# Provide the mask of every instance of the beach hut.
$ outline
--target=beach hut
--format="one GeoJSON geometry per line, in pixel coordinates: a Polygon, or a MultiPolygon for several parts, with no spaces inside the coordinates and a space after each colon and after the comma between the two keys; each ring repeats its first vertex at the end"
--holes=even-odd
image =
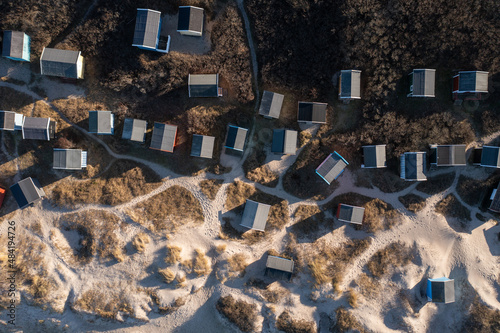
{"type": "Polygon", "coordinates": [[[431,151],[430,156],[430,164],[438,166],[466,166],[466,145],[431,145],[430,147],[431,151]]]}
{"type": "Polygon", "coordinates": [[[64,50],[49,48],[44,48],[40,60],[41,75],[55,76],[70,79],[84,79],[84,59],[80,51],[64,50]]]}
{"type": "Polygon", "coordinates": [[[53,153],[53,169],[72,170],[80,170],[87,167],[87,152],[80,149],[64,149],[54,148],[53,153]]]}
{"type": "Polygon", "coordinates": [[[24,115],[15,113],[16,112],[8,111],[0,111],[0,130],[6,130],[11,131],[18,130],[22,130],[24,119],[24,115]]]}
{"type": "Polygon", "coordinates": [[[244,211],[240,225],[253,230],[264,231],[266,226],[269,213],[271,206],[269,205],[257,202],[247,199],[245,205],[244,211]]]}
{"type": "Polygon", "coordinates": [[[410,78],[410,91],[407,97],[435,97],[435,69],[415,69],[409,74],[410,78]]]}
{"type": "Polygon", "coordinates": [[[273,129],[273,136],[271,150],[273,153],[284,154],[288,154],[295,155],[297,147],[297,140],[298,132],[293,130],[281,129],[273,129]]]}
{"type": "Polygon", "coordinates": [[[138,142],[144,143],[147,129],[147,121],[138,119],[126,118],[124,121],[124,125],[122,135],[122,139],[138,142]]]}
{"type": "Polygon", "coordinates": [[[177,131],[177,127],[178,126],[156,122],[154,124],[153,131],[150,148],[167,152],[173,153],[173,149],[174,149],[177,131]]]}
{"type": "Polygon", "coordinates": [[[110,111],[89,111],[89,133],[101,135],[110,135],[114,134],[114,114],[110,111]]]}
{"type": "Polygon", "coordinates": [[[202,36],[203,32],[204,13],[204,9],[199,7],[191,6],[180,6],[178,14],[178,23],[177,32],[183,35],[196,36],[202,36]]]}
{"type": "Polygon", "coordinates": [[[169,53],[170,41],[170,36],[167,36],[167,40],[162,40],[160,35],[162,22],[161,17],[161,12],[149,9],[138,8],[137,13],[134,33],[132,46],[134,46],[146,50],[150,50],[165,53],[169,53]]]}
{"type": "Polygon", "coordinates": [[[43,189],[35,178],[28,177],[18,182],[10,187],[10,190],[14,197],[20,209],[22,209],[37,202],[42,200],[45,195],[45,193],[43,189]]]}
{"type": "Polygon", "coordinates": [[[426,152],[406,152],[400,156],[400,177],[407,181],[427,181],[426,173],[427,175],[426,152]]]}
{"type": "Polygon", "coordinates": [[[481,100],[483,95],[488,93],[488,72],[482,71],[461,71],[453,77],[453,83],[452,94],[454,100],[481,100]]]}
{"type": "Polygon", "coordinates": [[[284,98],[284,95],[268,91],[264,91],[263,93],[259,110],[259,114],[267,118],[273,119],[278,119],[281,111],[284,98]]]}
{"type": "Polygon", "coordinates": [[[481,150],[481,159],[480,166],[486,167],[499,168],[500,168],[500,147],[488,146],[483,146],[481,150]]]}
{"type": "Polygon", "coordinates": [[[30,62],[30,37],[23,32],[8,30],[10,31],[4,31],[3,37],[3,41],[2,56],[8,58],[12,60],[30,62]]]}
{"type": "Polygon", "coordinates": [[[360,91],[361,91],[361,70],[342,70],[340,74],[339,81],[339,99],[344,100],[361,99],[360,91]]]}
{"type": "Polygon", "coordinates": [[[309,102],[298,102],[298,122],[309,123],[309,124],[314,123],[325,124],[326,122],[327,103],[309,102]]]}
{"type": "Polygon", "coordinates": [[[189,74],[188,79],[188,91],[189,97],[218,97],[222,96],[222,90],[219,86],[219,74],[189,74]]]}
{"type": "Polygon", "coordinates": [[[500,190],[499,192],[500,186],[500,182],[496,190],[495,188],[492,193],[490,198],[491,202],[490,207],[489,205],[489,210],[494,211],[492,212],[500,213],[500,190]]]}
{"type": "Polygon", "coordinates": [[[215,137],[195,134],[193,136],[191,152],[191,156],[195,157],[208,158],[210,159],[213,158],[213,153],[215,141],[215,137]]]}
{"type": "Polygon", "coordinates": [[[335,151],[331,154],[317,167],[316,172],[325,182],[330,185],[334,180],[338,178],[345,168],[349,163],[339,154],[335,151]]]}
{"type": "Polygon", "coordinates": [[[225,147],[234,150],[243,152],[244,148],[246,139],[248,133],[248,129],[242,128],[231,124],[228,126],[228,130],[225,147]]]}
{"type": "Polygon", "coordinates": [[[454,280],[445,277],[441,277],[443,278],[428,279],[427,284],[427,297],[429,302],[440,303],[450,303],[455,302],[455,295],[454,280]]]}
{"type": "Polygon", "coordinates": [[[26,117],[24,117],[22,129],[22,135],[23,139],[43,140],[48,141],[55,138],[56,122],[51,120],[50,118],[26,117]]]}
{"type": "Polygon", "coordinates": [[[363,221],[365,208],[363,207],[354,206],[345,204],[339,204],[337,209],[337,213],[336,216],[338,220],[342,222],[346,222],[356,224],[362,224],[363,221]]]}
{"type": "Polygon", "coordinates": [[[294,265],[293,260],[275,256],[268,255],[267,259],[266,264],[265,276],[272,278],[282,279],[290,281],[293,273],[294,265]]]}
{"type": "Polygon", "coordinates": [[[366,146],[362,146],[363,150],[364,164],[361,165],[362,168],[383,168],[387,167],[386,160],[386,145],[370,145],[366,146]]]}

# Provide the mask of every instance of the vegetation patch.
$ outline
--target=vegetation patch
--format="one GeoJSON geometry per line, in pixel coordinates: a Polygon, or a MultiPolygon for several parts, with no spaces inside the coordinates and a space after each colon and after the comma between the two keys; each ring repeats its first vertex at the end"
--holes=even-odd
{"type": "Polygon", "coordinates": [[[415,194],[410,193],[406,195],[398,197],[398,200],[404,205],[406,209],[414,213],[416,213],[422,210],[426,205],[426,200],[423,198],[415,194]]]}
{"type": "Polygon", "coordinates": [[[363,333],[368,332],[365,329],[352,313],[344,307],[340,305],[335,311],[335,320],[333,324],[330,328],[330,332],[335,333],[354,332],[352,331],[363,333]]]}
{"type": "Polygon", "coordinates": [[[367,263],[367,267],[369,271],[375,278],[379,278],[386,274],[392,269],[396,267],[403,267],[409,263],[413,259],[413,255],[410,248],[399,242],[395,242],[390,244],[383,249],[376,252],[367,263]]]}
{"type": "Polygon", "coordinates": [[[428,177],[427,181],[419,182],[416,188],[419,191],[427,194],[432,195],[443,192],[451,186],[455,178],[455,172],[451,172],[445,174],[433,177],[428,177]]]}
{"type": "Polygon", "coordinates": [[[281,331],[288,333],[313,333],[317,332],[315,323],[311,321],[293,319],[293,318],[288,311],[284,311],[278,316],[276,323],[276,328],[281,331]]]}
{"type": "Polygon", "coordinates": [[[133,313],[133,309],[127,297],[130,294],[124,290],[110,288],[105,286],[98,285],[93,288],[83,292],[81,296],[77,298],[73,306],[75,310],[83,311],[98,315],[105,318],[116,319],[118,313],[122,313],[132,315],[133,313]],[[102,291],[106,289],[106,292],[102,291]]]}
{"type": "Polygon", "coordinates": [[[500,311],[491,308],[484,304],[477,298],[476,298],[470,307],[468,316],[465,321],[463,325],[463,330],[467,332],[473,333],[492,332],[500,332],[500,311]]]}
{"type": "Polygon", "coordinates": [[[496,173],[484,180],[479,180],[475,179],[462,175],[459,176],[458,182],[456,187],[457,193],[464,202],[472,206],[475,206],[483,202],[483,199],[488,198],[492,190],[497,186],[500,179],[500,174],[496,173]]]}
{"type": "Polygon", "coordinates": [[[296,219],[299,221],[292,225],[290,231],[295,234],[297,238],[304,237],[316,234],[321,228],[327,228],[333,226],[333,221],[330,219],[326,220],[324,212],[316,205],[299,205],[294,214],[296,219]]]}
{"type": "Polygon", "coordinates": [[[144,252],[145,249],[147,245],[150,241],[150,237],[145,233],[143,232],[139,232],[134,238],[132,242],[133,247],[140,253],[144,252]]]}
{"type": "Polygon", "coordinates": [[[453,194],[450,194],[436,204],[435,211],[441,214],[446,217],[451,217],[459,219],[461,221],[471,221],[470,210],[463,206],[459,201],[453,194]]]}
{"type": "Polygon", "coordinates": [[[279,174],[272,172],[268,166],[263,164],[266,158],[266,154],[263,149],[263,145],[259,145],[254,147],[252,153],[248,157],[243,164],[243,169],[245,173],[245,177],[250,180],[261,184],[270,187],[276,187],[278,183],[279,179],[279,174]]]}
{"type": "Polygon", "coordinates": [[[358,173],[363,172],[369,171],[369,173],[367,181],[373,186],[379,189],[385,193],[393,193],[401,191],[408,187],[412,185],[412,183],[401,179],[399,175],[395,173],[389,168],[379,169],[359,170],[358,173]]]}
{"type": "Polygon", "coordinates": [[[364,297],[371,298],[377,297],[380,293],[380,284],[377,279],[374,278],[364,273],[362,273],[359,277],[356,283],[359,287],[361,293],[364,297]]]}
{"type": "Polygon", "coordinates": [[[211,200],[214,200],[219,190],[223,183],[223,180],[215,179],[205,179],[207,180],[202,180],[200,183],[201,192],[211,200]]]}
{"type": "Polygon", "coordinates": [[[258,312],[255,304],[248,303],[241,300],[236,300],[230,295],[228,295],[219,299],[216,305],[217,310],[223,315],[231,322],[237,326],[241,331],[246,332],[250,332],[254,330],[258,312]]]}
{"type": "Polygon", "coordinates": [[[245,270],[248,264],[247,261],[248,260],[247,256],[243,253],[237,253],[228,258],[229,272],[229,277],[232,277],[243,276],[245,272],[245,270]]]}

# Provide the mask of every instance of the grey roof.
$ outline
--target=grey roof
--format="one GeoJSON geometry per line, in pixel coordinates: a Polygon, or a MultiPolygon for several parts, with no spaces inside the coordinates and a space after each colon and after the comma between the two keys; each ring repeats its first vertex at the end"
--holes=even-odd
{"type": "Polygon", "coordinates": [[[177,126],[173,125],[155,122],[154,125],[153,131],[150,148],[169,152],[173,152],[176,136],[177,130],[177,126]]]}
{"type": "Polygon", "coordinates": [[[284,95],[268,91],[264,91],[263,94],[259,110],[259,114],[267,117],[274,118],[279,118],[284,98],[284,95]]]}
{"type": "Polygon", "coordinates": [[[293,260],[275,256],[268,255],[267,261],[266,264],[266,268],[270,268],[286,272],[293,273],[294,265],[294,264],[293,260]]]}
{"type": "Polygon", "coordinates": [[[14,31],[4,31],[3,43],[2,56],[6,57],[10,57],[22,59],[23,57],[24,42],[25,34],[24,32],[14,31]]]}
{"type": "Polygon", "coordinates": [[[56,147],[53,151],[53,168],[56,169],[78,170],[82,169],[82,149],[58,149],[56,147]]]}
{"type": "Polygon", "coordinates": [[[211,136],[206,136],[202,135],[194,134],[192,143],[191,156],[201,157],[206,158],[212,158],[213,156],[214,145],[215,141],[215,137],[211,136]]]}
{"type": "Polygon", "coordinates": [[[414,69],[413,72],[413,88],[412,95],[415,96],[435,97],[435,69],[414,69]]]}
{"type": "Polygon", "coordinates": [[[310,102],[299,102],[298,113],[298,121],[306,122],[321,123],[326,123],[326,113],[327,105],[326,103],[310,102]]]}
{"type": "Polygon", "coordinates": [[[178,16],[178,26],[177,30],[180,31],[188,31],[186,30],[202,33],[203,31],[203,27],[204,11],[202,8],[191,6],[180,6],[178,16]]]}
{"type": "Polygon", "coordinates": [[[450,279],[445,280],[435,279],[428,279],[431,284],[431,296],[432,302],[443,303],[451,303],[455,301],[455,297],[454,280],[450,279]]]}
{"type": "Polygon", "coordinates": [[[147,130],[147,121],[138,119],[126,118],[124,121],[124,125],[122,135],[122,139],[126,139],[139,142],[144,142],[146,130],[147,130]]]}
{"type": "Polygon", "coordinates": [[[113,115],[111,111],[89,111],[89,133],[106,134],[113,134],[113,115]]]}
{"type": "Polygon", "coordinates": [[[241,226],[255,230],[264,231],[267,221],[269,213],[271,206],[266,204],[260,203],[247,199],[246,202],[241,222],[241,226]]]}
{"type": "Polygon", "coordinates": [[[78,74],[77,65],[80,54],[80,51],[63,50],[50,48],[44,48],[40,61],[41,65],[41,74],[46,75],[56,76],[68,78],[78,78],[78,74]]]}
{"type": "Polygon", "coordinates": [[[281,129],[273,129],[273,137],[271,151],[275,153],[290,154],[294,155],[296,153],[297,141],[297,135],[298,135],[297,131],[281,129]]]}
{"type": "Polygon", "coordinates": [[[339,98],[347,98],[360,99],[361,97],[360,93],[361,87],[361,70],[342,70],[340,77],[340,87],[339,98]]]}
{"type": "Polygon", "coordinates": [[[343,171],[348,164],[338,153],[334,152],[327,157],[318,167],[315,172],[322,177],[328,184],[331,184],[343,171]]]}
{"type": "Polygon", "coordinates": [[[353,206],[345,204],[339,204],[338,210],[337,213],[337,217],[340,221],[352,223],[357,224],[362,224],[364,215],[365,208],[361,207],[353,206]]]}
{"type": "Polygon", "coordinates": [[[232,125],[229,125],[228,130],[225,147],[228,148],[243,151],[245,143],[248,130],[243,128],[232,125]]]}
{"type": "Polygon", "coordinates": [[[36,179],[28,177],[11,186],[10,189],[19,206],[21,209],[33,203],[40,201],[45,194],[42,188],[36,179]]]}
{"type": "Polygon", "coordinates": [[[0,111],[0,129],[3,130],[9,130],[13,131],[15,128],[15,112],[7,111],[0,111]]]}
{"type": "Polygon", "coordinates": [[[463,71],[459,73],[459,91],[464,92],[488,92],[488,72],[478,71],[463,71]]]}
{"type": "Polygon", "coordinates": [[[406,180],[426,180],[427,167],[426,162],[426,152],[408,152],[401,155],[401,168],[402,178],[406,180]]]}
{"type": "Polygon", "coordinates": [[[50,136],[48,128],[50,123],[50,118],[26,117],[25,116],[24,120],[22,132],[23,135],[23,139],[45,140],[49,140],[50,136]]]}
{"type": "Polygon", "coordinates": [[[188,83],[189,97],[218,97],[218,74],[189,74],[188,79],[188,83]]]}
{"type": "Polygon", "coordinates": [[[500,212],[500,182],[490,205],[489,209],[495,212],[500,212]]]}
{"type": "Polygon", "coordinates": [[[159,32],[161,16],[160,12],[148,9],[137,9],[137,12],[135,28],[133,40],[133,46],[141,46],[155,49],[157,46],[157,41],[159,36],[159,32]]]}
{"type": "Polygon", "coordinates": [[[437,165],[440,166],[453,166],[466,165],[466,145],[439,145],[436,147],[436,151],[437,165]]]}
{"type": "Polygon", "coordinates": [[[500,168],[500,160],[499,156],[500,152],[500,147],[484,146],[483,145],[481,156],[481,166],[500,168]]]}
{"type": "Polygon", "coordinates": [[[386,145],[371,145],[369,146],[363,146],[364,164],[364,168],[381,168],[386,167],[386,145]]]}

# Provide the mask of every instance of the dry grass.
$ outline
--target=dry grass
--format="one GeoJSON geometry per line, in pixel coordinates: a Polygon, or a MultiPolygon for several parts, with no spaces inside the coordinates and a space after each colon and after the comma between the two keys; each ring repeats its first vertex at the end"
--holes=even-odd
{"type": "Polygon", "coordinates": [[[463,222],[464,221],[471,221],[470,210],[463,206],[459,201],[453,194],[449,194],[443,199],[437,203],[435,207],[435,211],[447,217],[451,217],[456,218],[463,222]]]}
{"type": "Polygon", "coordinates": [[[194,262],[193,271],[199,276],[208,275],[211,271],[211,265],[208,258],[202,250],[198,249],[196,251],[196,256],[194,260],[194,262]]]}
{"type": "Polygon", "coordinates": [[[415,194],[410,193],[404,196],[402,196],[398,197],[398,200],[404,205],[406,209],[414,213],[416,213],[422,210],[426,205],[426,200],[423,198],[415,194]]]}
{"type": "Polygon", "coordinates": [[[200,183],[201,192],[211,200],[215,199],[218,192],[223,183],[223,180],[215,179],[205,179],[207,180],[202,180],[200,183]]]}
{"type": "Polygon", "coordinates": [[[227,247],[227,245],[225,244],[220,244],[216,246],[216,251],[219,255],[220,254],[224,253],[227,247]]]}
{"type": "Polygon", "coordinates": [[[150,241],[150,237],[145,233],[143,232],[139,232],[134,238],[132,244],[135,249],[140,253],[144,252],[145,249],[147,245],[150,241]]]}
{"type": "Polygon", "coordinates": [[[362,273],[359,277],[359,278],[356,282],[359,287],[361,292],[364,297],[369,297],[373,298],[377,297],[380,293],[380,285],[378,281],[364,273],[362,273]]]}
{"type": "Polygon", "coordinates": [[[88,129],[88,111],[97,110],[113,110],[110,106],[101,102],[94,101],[89,98],[70,98],[66,99],[61,99],[55,100],[51,103],[68,118],[71,122],[79,125],[85,129],[88,129]]]}
{"type": "Polygon", "coordinates": [[[284,311],[278,316],[276,323],[276,328],[281,331],[288,333],[315,333],[317,332],[315,323],[313,321],[299,320],[293,319],[293,318],[288,311],[284,311]]]}
{"type": "Polygon", "coordinates": [[[167,246],[167,248],[168,251],[165,260],[165,262],[169,264],[174,264],[181,261],[181,253],[182,249],[179,247],[171,245],[167,246]]]}
{"type": "Polygon", "coordinates": [[[306,145],[311,140],[312,136],[312,135],[310,132],[306,131],[300,131],[298,139],[299,139],[299,148],[300,148],[306,145]]]}
{"type": "Polygon", "coordinates": [[[231,295],[228,295],[219,299],[216,305],[217,310],[223,315],[231,322],[237,326],[241,331],[246,332],[250,332],[254,330],[256,319],[258,314],[256,305],[239,300],[235,300],[231,295]]]}
{"type": "Polygon", "coordinates": [[[340,333],[356,331],[355,332],[363,333],[367,332],[358,320],[354,316],[350,311],[341,306],[335,310],[335,320],[333,324],[330,329],[330,332],[335,333],[340,333]]]}
{"type": "Polygon", "coordinates": [[[286,288],[282,287],[279,283],[275,282],[268,285],[264,289],[258,290],[267,302],[276,304],[286,297],[290,295],[290,291],[286,288]]]}
{"type": "Polygon", "coordinates": [[[91,313],[96,314],[104,318],[115,319],[119,312],[125,313],[129,315],[133,315],[133,310],[126,296],[128,293],[118,288],[115,289],[97,284],[95,287],[84,292],[77,299],[74,304],[74,309],[91,313]],[[104,292],[105,289],[108,292],[104,292]]]}
{"type": "Polygon", "coordinates": [[[175,299],[174,303],[171,305],[163,307],[164,306],[159,306],[159,312],[164,315],[169,314],[177,310],[184,305],[185,305],[186,301],[185,298],[181,297],[176,299],[175,299]]]}
{"type": "Polygon", "coordinates": [[[57,122],[56,129],[56,133],[57,133],[71,126],[67,122],[63,120],[59,114],[46,103],[43,101],[36,101],[34,105],[32,113],[33,117],[37,117],[48,118],[57,122]]]}
{"type": "Polygon", "coordinates": [[[358,297],[359,297],[357,293],[354,289],[350,288],[348,291],[348,302],[351,307],[356,308],[358,307],[358,297]]]}
{"type": "Polygon", "coordinates": [[[452,184],[455,178],[455,172],[452,172],[433,177],[430,177],[426,180],[428,181],[420,182],[419,183],[416,188],[417,190],[427,194],[432,195],[442,192],[449,188],[452,184]]]}
{"type": "Polygon", "coordinates": [[[17,91],[13,89],[5,87],[0,87],[0,96],[3,96],[0,100],[0,110],[12,111],[18,113],[22,114],[26,116],[31,116],[33,109],[34,105],[34,101],[32,97],[23,93],[17,91]]]}
{"type": "Polygon", "coordinates": [[[497,186],[500,179],[500,174],[494,173],[489,177],[485,180],[479,180],[460,175],[456,188],[458,194],[463,201],[469,205],[474,206],[482,203],[485,197],[489,198],[492,190],[497,186]]]}
{"type": "Polygon", "coordinates": [[[500,311],[491,308],[484,304],[476,297],[469,309],[469,314],[465,321],[463,325],[463,331],[471,333],[496,332],[500,332],[500,311]]]}
{"type": "Polygon", "coordinates": [[[275,187],[278,183],[280,175],[274,172],[272,172],[268,166],[263,164],[266,158],[266,154],[263,149],[263,145],[258,145],[252,148],[253,150],[243,164],[243,169],[245,173],[245,177],[250,180],[261,184],[270,187],[275,187]]]}
{"type": "Polygon", "coordinates": [[[166,283],[171,283],[175,280],[176,276],[176,275],[171,269],[167,267],[167,268],[158,270],[159,273],[163,278],[166,283]]]}
{"type": "Polygon", "coordinates": [[[370,272],[374,277],[379,278],[386,274],[396,267],[403,267],[409,263],[413,259],[413,255],[411,249],[407,247],[403,244],[399,242],[395,242],[390,244],[383,249],[376,252],[368,262],[367,267],[370,272]]]}
{"type": "Polygon", "coordinates": [[[295,218],[298,220],[291,228],[291,232],[295,234],[298,237],[306,237],[314,234],[320,230],[320,228],[327,228],[333,226],[333,221],[329,219],[325,219],[324,212],[316,205],[299,205],[294,214],[295,218]]]}
{"type": "Polygon", "coordinates": [[[245,270],[248,264],[247,261],[248,260],[247,256],[243,253],[237,253],[228,258],[229,273],[229,277],[234,277],[243,276],[245,272],[245,270]]]}

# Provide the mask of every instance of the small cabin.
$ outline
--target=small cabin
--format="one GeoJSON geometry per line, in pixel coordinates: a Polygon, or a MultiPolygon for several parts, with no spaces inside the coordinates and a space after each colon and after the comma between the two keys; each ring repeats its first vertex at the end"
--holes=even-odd
{"type": "Polygon", "coordinates": [[[246,228],[260,231],[264,231],[266,226],[269,213],[271,206],[269,205],[257,202],[247,199],[245,205],[244,211],[240,225],[246,228]]]}
{"type": "Polygon", "coordinates": [[[211,136],[202,135],[194,134],[192,141],[191,156],[195,157],[208,158],[210,159],[213,158],[213,153],[215,142],[215,137],[211,136]]]}
{"type": "Polygon", "coordinates": [[[56,122],[51,120],[50,118],[26,117],[24,119],[22,130],[22,135],[23,139],[40,140],[50,141],[50,140],[55,138],[56,122]]]}
{"type": "Polygon", "coordinates": [[[177,32],[183,35],[194,36],[202,36],[203,32],[204,13],[204,9],[199,7],[191,6],[180,6],[178,14],[178,23],[177,32]]]}
{"type": "Polygon", "coordinates": [[[238,151],[243,152],[247,135],[248,133],[248,129],[243,128],[233,125],[230,124],[228,127],[228,131],[226,141],[225,148],[227,148],[238,151]]]}
{"type": "Polygon", "coordinates": [[[327,103],[309,102],[298,102],[298,122],[309,123],[313,123],[326,124],[327,103]]]}
{"type": "Polygon", "coordinates": [[[459,99],[480,100],[483,94],[488,94],[488,72],[482,71],[461,71],[453,77],[453,87],[452,91],[454,99],[459,99]]]}
{"type": "Polygon", "coordinates": [[[333,181],[337,179],[344,170],[349,163],[339,154],[335,151],[331,154],[317,167],[316,172],[325,182],[330,185],[333,181]]]}
{"type": "Polygon", "coordinates": [[[45,192],[39,183],[37,179],[29,177],[18,182],[10,187],[10,191],[11,191],[20,209],[24,208],[42,200],[45,196],[45,192]]]}
{"type": "Polygon", "coordinates": [[[339,81],[339,99],[344,100],[361,99],[361,93],[360,95],[361,87],[361,70],[342,70],[340,74],[339,81]]]}
{"type": "Polygon", "coordinates": [[[278,119],[281,111],[284,98],[284,95],[268,91],[264,91],[263,93],[259,110],[259,114],[267,118],[273,119],[278,119]]]}
{"type": "Polygon", "coordinates": [[[430,164],[437,166],[466,166],[466,145],[431,145],[430,148],[431,151],[430,156],[430,164]]]}
{"type": "Polygon", "coordinates": [[[218,97],[222,96],[222,90],[219,86],[219,74],[189,74],[188,79],[188,91],[189,97],[218,97]]]}
{"type": "Polygon", "coordinates": [[[147,121],[138,119],[126,118],[124,121],[124,123],[122,135],[122,139],[144,143],[147,129],[147,121]]]}
{"type": "Polygon", "coordinates": [[[401,178],[407,181],[427,181],[426,173],[427,175],[426,152],[406,152],[400,156],[400,178],[401,178]]]}
{"type": "Polygon", "coordinates": [[[271,150],[274,153],[296,155],[298,132],[293,130],[281,129],[273,129],[273,136],[271,150]]]}
{"type": "Polygon", "coordinates": [[[386,160],[386,145],[369,145],[367,146],[363,146],[363,152],[364,164],[361,165],[362,168],[383,168],[387,167],[386,160]]]}
{"type": "Polygon", "coordinates": [[[154,124],[152,137],[150,147],[152,149],[173,153],[174,148],[176,139],[177,127],[178,126],[156,122],[154,124]]]}
{"type": "Polygon", "coordinates": [[[427,284],[427,297],[429,302],[440,303],[451,303],[455,302],[455,295],[454,280],[445,277],[441,277],[443,278],[428,279],[427,284]]]}
{"type": "Polygon", "coordinates": [[[409,74],[410,78],[410,91],[407,97],[435,97],[435,69],[415,69],[409,74]]]}
{"type": "Polygon", "coordinates": [[[345,204],[339,204],[337,209],[337,213],[336,216],[339,221],[344,222],[356,224],[362,224],[363,221],[365,208],[363,207],[354,206],[345,204]]]}
{"type": "Polygon", "coordinates": [[[500,193],[499,188],[500,190],[500,183],[497,188],[493,190],[491,195],[490,198],[491,202],[489,208],[489,210],[494,211],[492,212],[500,213],[500,193]]]}
{"type": "Polygon", "coordinates": [[[8,58],[12,60],[30,62],[30,45],[31,41],[29,36],[23,32],[15,31],[4,31],[3,37],[3,41],[2,56],[8,58]]]}
{"type": "Polygon", "coordinates": [[[282,279],[290,281],[293,274],[294,264],[293,260],[275,256],[268,255],[267,259],[266,264],[265,276],[272,278],[282,279]]]}
{"type": "Polygon", "coordinates": [[[16,112],[8,111],[0,111],[0,130],[14,131],[15,130],[22,130],[24,119],[24,115],[15,113],[16,112]]]}
{"type": "Polygon", "coordinates": [[[110,111],[89,111],[89,133],[101,135],[110,135],[114,134],[114,114],[110,111]]]}
{"type": "Polygon", "coordinates": [[[84,59],[80,51],[64,50],[49,48],[44,48],[40,60],[41,75],[62,77],[68,79],[84,79],[84,59]]]}
{"type": "Polygon", "coordinates": [[[486,167],[499,168],[500,168],[500,147],[488,146],[483,146],[481,152],[481,159],[480,166],[486,167]]]}
{"type": "Polygon", "coordinates": [[[87,167],[87,152],[80,149],[64,149],[54,148],[53,153],[53,169],[70,170],[80,170],[87,167]]]}
{"type": "Polygon", "coordinates": [[[161,27],[162,23],[161,16],[161,12],[149,9],[138,8],[137,13],[134,33],[132,46],[134,46],[146,50],[150,50],[165,53],[169,53],[170,41],[170,35],[165,40],[161,38],[161,27]]]}

